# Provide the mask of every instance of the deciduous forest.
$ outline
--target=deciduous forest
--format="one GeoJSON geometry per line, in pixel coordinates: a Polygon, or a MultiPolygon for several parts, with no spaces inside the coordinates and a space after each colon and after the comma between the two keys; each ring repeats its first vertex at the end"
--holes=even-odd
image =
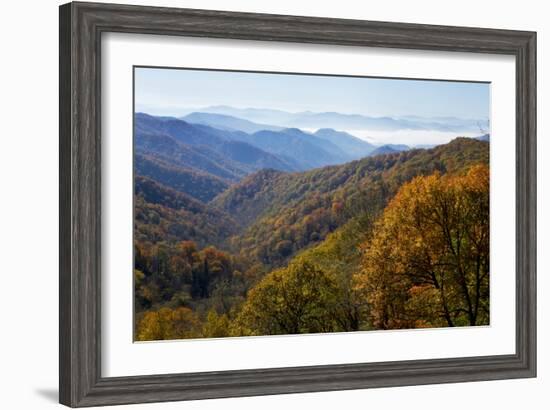
{"type": "Polygon", "coordinates": [[[489,136],[478,138],[458,137],[445,144],[423,148],[400,146],[376,147],[350,134],[325,128],[315,133],[293,128],[269,126],[227,116],[196,113],[188,118],[158,117],[137,112],[134,119],[134,247],[135,341],[175,339],[468,326],[489,325],[489,136]]]}

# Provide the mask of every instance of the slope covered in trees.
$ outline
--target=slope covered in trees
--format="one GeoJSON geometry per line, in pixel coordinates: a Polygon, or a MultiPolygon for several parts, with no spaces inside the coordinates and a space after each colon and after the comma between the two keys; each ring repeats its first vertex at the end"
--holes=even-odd
{"type": "Polygon", "coordinates": [[[153,244],[161,242],[171,243],[183,240],[192,240],[203,246],[220,243],[238,231],[236,222],[230,217],[219,210],[211,209],[202,203],[185,194],[175,191],[148,178],[136,176],[134,183],[134,240],[138,242],[153,244]]]}
{"type": "Polygon", "coordinates": [[[323,138],[297,130],[259,131],[258,135],[189,123],[171,118],[139,117],[135,135],[134,230],[135,262],[134,277],[136,309],[135,335],[141,340],[367,330],[374,329],[478,325],[488,323],[489,302],[488,217],[488,181],[489,143],[461,137],[436,148],[411,150],[348,161],[345,144],[356,144],[352,136],[341,135],[346,142],[339,147],[332,140],[340,135],[333,129],[321,132],[323,138]],[[317,157],[318,165],[303,163],[302,152],[292,143],[283,151],[284,141],[304,140],[306,149],[332,150],[332,157],[317,157]],[[309,169],[339,157],[341,164],[309,169]],[[250,143],[263,135],[266,141],[250,143]]]}
{"type": "Polygon", "coordinates": [[[338,166],[333,166],[295,174],[264,171],[246,178],[242,183],[233,186],[213,200],[212,204],[219,209],[229,213],[241,224],[248,227],[242,234],[232,239],[231,247],[269,266],[280,266],[298,251],[325,238],[328,234],[355,216],[365,212],[366,208],[375,213],[381,210],[402,184],[419,175],[427,175],[434,172],[451,173],[475,163],[488,163],[489,158],[488,143],[459,137],[450,143],[428,150],[413,150],[405,152],[368,158],[338,166]]]}
{"type": "Polygon", "coordinates": [[[229,183],[222,179],[210,174],[172,165],[165,162],[152,156],[140,154],[136,154],[134,158],[134,167],[136,175],[147,177],[175,190],[191,196],[196,199],[205,203],[211,200],[229,187],[229,183]]]}
{"type": "Polygon", "coordinates": [[[353,218],[318,245],[302,252],[291,259],[287,266],[275,269],[259,278],[244,275],[246,263],[237,267],[239,260],[211,247],[199,252],[193,243],[183,242],[163,258],[172,262],[158,263],[159,249],[151,260],[141,257],[136,260],[136,268],[151,272],[148,276],[137,270],[136,294],[142,298],[141,307],[155,301],[157,309],[140,313],[137,325],[138,340],[180,338],[307,333],[380,329],[482,325],[489,324],[489,207],[488,201],[489,175],[487,165],[480,164],[467,167],[457,173],[442,176],[438,171],[431,175],[417,177],[402,186],[379,218],[368,212],[353,218]],[[158,266],[173,266],[160,272],[158,266]],[[177,292],[173,289],[189,289],[187,293],[177,292]],[[181,272],[175,275],[165,272],[181,272]]]}
{"type": "Polygon", "coordinates": [[[261,281],[249,294],[242,308],[234,320],[232,330],[234,335],[309,333],[332,331],[348,331],[367,330],[371,328],[368,313],[368,304],[362,293],[355,286],[356,281],[355,274],[361,270],[362,249],[361,244],[367,239],[373,224],[372,213],[366,212],[351,220],[330,235],[321,243],[300,253],[291,260],[286,268],[277,269],[265,276],[261,281]]]}

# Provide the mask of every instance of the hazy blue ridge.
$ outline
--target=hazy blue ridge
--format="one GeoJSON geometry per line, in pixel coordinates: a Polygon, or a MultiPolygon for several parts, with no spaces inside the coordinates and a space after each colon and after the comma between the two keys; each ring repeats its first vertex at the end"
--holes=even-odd
{"type": "Polygon", "coordinates": [[[367,129],[379,131],[418,130],[430,130],[444,132],[455,132],[459,134],[463,132],[478,132],[485,124],[486,120],[451,117],[389,116],[372,116],[357,114],[346,114],[335,112],[312,112],[308,111],[293,113],[279,110],[255,108],[236,108],[228,106],[211,106],[196,111],[198,111],[235,117],[257,123],[263,123],[281,127],[312,128],[317,129],[322,128],[345,129],[367,129]]]}
{"type": "Polygon", "coordinates": [[[194,112],[181,118],[181,119],[193,124],[201,124],[227,131],[240,131],[251,134],[258,131],[265,130],[277,131],[284,128],[266,124],[260,124],[247,120],[228,115],[203,112],[194,112]]]}
{"type": "Polygon", "coordinates": [[[237,180],[250,173],[265,168],[271,168],[283,171],[292,171],[297,170],[286,161],[249,143],[237,139],[241,133],[235,132],[226,132],[203,125],[194,125],[175,118],[156,117],[138,112],[135,116],[135,139],[136,149],[142,152],[159,155],[169,162],[174,165],[201,170],[229,180],[237,180]],[[193,158],[193,152],[197,157],[193,158]]]}

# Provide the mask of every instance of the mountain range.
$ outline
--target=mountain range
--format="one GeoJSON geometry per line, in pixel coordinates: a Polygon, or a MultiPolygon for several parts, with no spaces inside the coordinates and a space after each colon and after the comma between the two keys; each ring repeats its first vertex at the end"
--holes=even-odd
{"type": "MultiPolygon", "coordinates": [[[[193,112],[182,118],[152,116],[144,113],[135,113],[135,168],[137,173],[201,201],[208,202],[233,184],[258,170],[269,169],[284,172],[300,172],[332,165],[337,165],[370,156],[391,154],[411,150],[409,146],[402,144],[389,144],[377,146],[343,131],[339,131],[332,128],[319,128],[313,133],[296,128],[286,128],[223,114],[204,112],[193,112]]],[[[282,111],[250,109],[242,110],[223,107],[223,111],[240,112],[257,118],[270,114],[282,120],[296,117],[282,111]]],[[[482,141],[489,141],[489,133],[476,138],[482,141]]],[[[453,119],[441,118],[451,123],[453,119]]],[[[427,145],[423,148],[432,148],[427,145]]]]}
{"type": "MultiPolygon", "coordinates": [[[[135,178],[137,233],[139,240],[192,240],[201,246],[212,245],[256,258],[265,266],[279,266],[301,249],[319,241],[349,220],[365,212],[379,212],[402,184],[419,175],[428,175],[434,172],[453,173],[477,163],[489,163],[488,142],[473,138],[458,138],[448,143],[429,149],[411,149],[398,145],[389,145],[376,148],[377,155],[369,155],[357,160],[299,171],[260,166],[253,172],[248,164],[256,162],[247,157],[245,162],[239,162],[239,154],[223,160],[222,152],[207,144],[214,142],[233,142],[230,138],[217,140],[220,136],[206,128],[200,128],[201,135],[210,132],[203,145],[192,145],[185,142],[196,143],[195,127],[191,125],[165,124],[166,119],[153,119],[143,115],[136,115],[137,128],[143,119],[151,128],[155,123],[164,134],[157,134],[160,146],[141,143],[141,139],[150,140],[143,127],[136,133],[135,178]],[[187,148],[201,150],[209,149],[221,162],[213,169],[202,158],[191,163],[180,154],[187,148]],[[234,170],[230,179],[218,176],[220,170],[234,170]],[[164,141],[169,138],[172,150],[166,150],[164,141]],[[192,133],[188,138],[181,130],[192,133]],[[293,244],[290,249],[285,245],[288,241],[293,244]]],[[[252,139],[270,139],[281,138],[286,142],[296,138],[319,138],[296,130],[262,131],[248,136],[252,139]]],[[[244,150],[264,158],[265,151],[244,150]]],[[[333,131],[322,131],[323,136],[333,136],[333,131]]],[[[238,131],[237,137],[244,138],[238,131]]]]}
{"type": "MultiPolygon", "coordinates": [[[[280,312],[281,297],[288,298],[288,306],[299,306],[308,299],[314,313],[325,296],[336,303],[328,317],[337,324],[325,331],[373,330],[372,322],[358,310],[358,306],[369,306],[363,299],[357,300],[353,280],[361,273],[366,244],[373,240],[374,230],[388,206],[398,199],[405,185],[413,180],[428,181],[446,174],[453,178],[479,166],[486,167],[489,161],[489,134],[473,138],[459,137],[436,147],[416,148],[401,144],[374,145],[334,127],[315,127],[315,131],[231,116],[227,114],[191,113],[183,118],[159,117],[137,112],[134,117],[134,317],[138,340],[238,336],[257,334],[308,333],[309,329],[295,327],[278,331],[270,327],[278,315],[266,316],[267,330],[255,330],[257,313],[274,306],[276,315],[280,312]],[[267,298],[256,305],[250,305],[259,292],[267,292],[267,298]],[[272,293],[273,285],[282,286],[283,293],[272,293]],[[250,314],[254,322],[241,321],[250,314]]],[[[433,215],[432,208],[426,208],[426,215],[433,215]]],[[[291,307],[283,310],[294,314],[291,307]]],[[[318,321],[324,326],[327,318],[318,321]]]]}
{"type": "Polygon", "coordinates": [[[223,130],[234,131],[242,131],[246,133],[252,133],[263,130],[279,131],[285,128],[266,124],[260,124],[240,118],[228,115],[203,112],[194,112],[192,113],[180,118],[181,119],[189,123],[206,125],[223,130]]]}
{"type": "Polygon", "coordinates": [[[331,128],[348,130],[361,129],[376,131],[419,130],[428,130],[444,132],[467,133],[477,133],[487,124],[487,120],[475,118],[471,119],[452,117],[389,116],[373,116],[357,114],[347,114],[335,112],[316,112],[306,111],[293,113],[280,110],[253,108],[238,108],[220,105],[222,106],[211,106],[194,110],[189,112],[195,111],[215,115],[230,116],[257,123],[286,128],[300,128],[304,129],[311,128],[331,128]]]}
{"type": "MultiPolygon", "coordinates": [[[[195,124],[205,125],[222,130],[232,132],[232,137],[250,143],[270,152],[288,156],[289,144],[298,146],[305,149],[311,149],[311,144],[327,151],[341,161],[360,158],[369,155],[376,147],[368,142],[358,138],[348,133],[328,128],[322,128],[313,133],[308,133],[296,128],[286,128],[257,123],[228,115],[216,114],[201,112],[194,112],[180,119],[195,124]],[[234,131],[240,131],[250,135],[239,134],[234,131]]],[[[310,151],[308,157],[315,156],[315,152],[310,151]]],[[[321,157],[327,155],[321,153],[321,157]]]]}
{"type": "MultiPolygon", "coordinates": [[[[259,124],[233,117],[195,113],[188,116],[186,120],[169,117],[157,117],[138,112],[135,116],[135,145],[136,153],[146,157],[149,170],[153,169],[150,161],[155,160],[157,169],[162,164],[165,169],[168,164],[171,168],[185,168],[186,172],[207,173],[228,182],[234,182],[255,171],[267,168],[290,172],[343,163],[366,156],[374,150],[375,146],[349,134],[329,129],[322,129],[314,133],[308,133],[296,128],[267,127],[263,124],[259,124]],[[193,124],[187,120],[200,121],[193,124]]],[[[180,174],[185,171],[179,170],[180,174]]]]}
{"type": "Polygon", "coordinates": [[[156,117],[138,112],[135,116],[134,131],[134,141],[136,153],[146,154],[174,167],[182,167],[192,171],[206,172],[227,181],[236,181],[250,173],[263,168],[270,168],[289,171],[298,169],[282,158],[271,154],[241,140],[240,134],[247,135],[239,132],[224,132],[208,126],[190,124],[184,121],[168,117],[156,117]]]}

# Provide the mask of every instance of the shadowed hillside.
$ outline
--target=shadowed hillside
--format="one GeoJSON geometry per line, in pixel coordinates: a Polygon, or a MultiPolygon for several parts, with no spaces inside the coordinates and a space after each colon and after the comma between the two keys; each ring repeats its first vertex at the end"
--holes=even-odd
{"type": "Polygon", "coordinates": [[[172,165],[152,156],[136,154],[134,158],[135,170],[136,174],[141,176],[148,177],[164,185],[182,193],[186,193],[194,198],[206,203],[225,190],[230,186],[226,181],[211,174],[206,173],[172,165]]]}

